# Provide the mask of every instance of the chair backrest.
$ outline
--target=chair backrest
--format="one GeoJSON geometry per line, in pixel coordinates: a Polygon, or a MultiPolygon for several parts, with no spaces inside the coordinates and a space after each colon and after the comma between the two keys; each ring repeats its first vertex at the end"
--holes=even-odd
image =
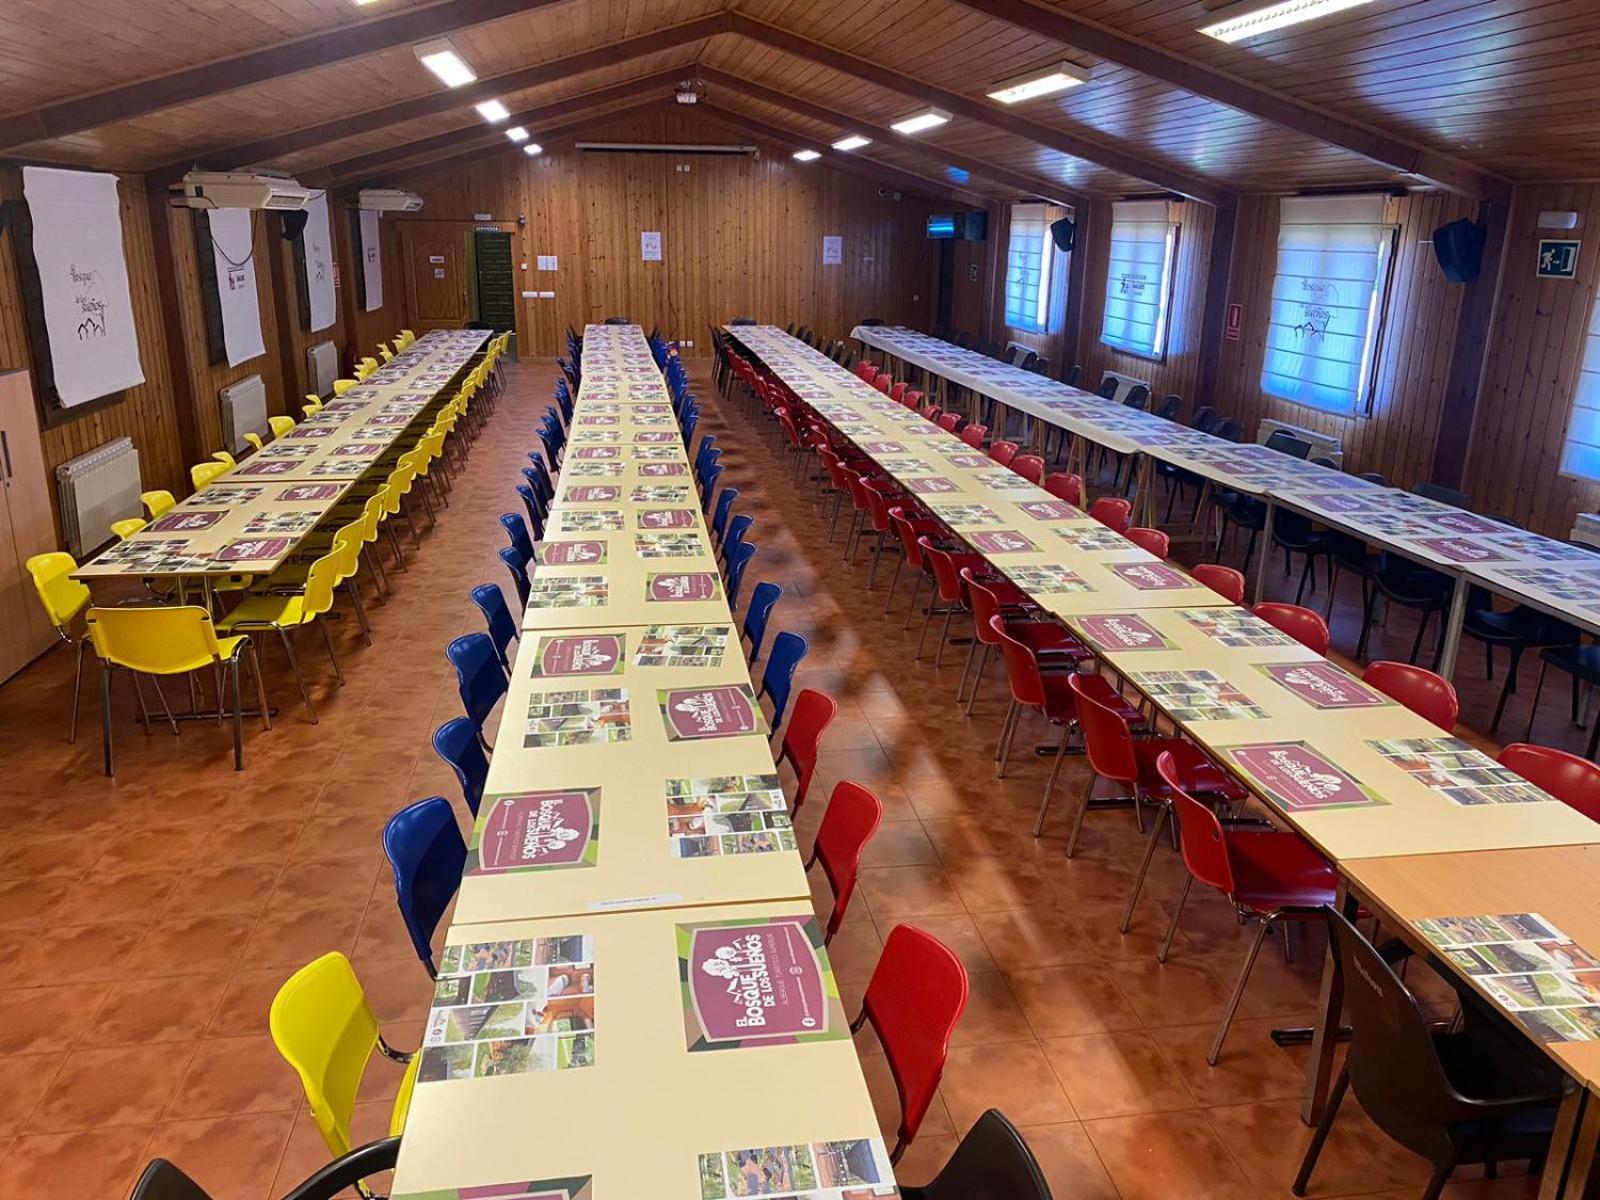
{"type": "Polygon", "coordinates": [[[788,760],[796,771],[797,785],[792,807],[796,812],[804,801],[816,767],[821,736],[838,714],[838,704],[833,698],[815,689],[803,688],[796,695],[793,714],[782,739],[779,761],[788,760]]]}
{"type": "Polygon", "coordinates": [[[464,800],[473,817],[477,816],[486,785],[489,766],[488,760],[478,739],[477,730],[472,721],[465,717],[456,717],[446,722],[435,731],[432,740],[433,747],[440,758],[452,768],[461,784],[464,800]]]}
{"type": "Polygon", "coordinates": [[[324,955],[296,971],[278,990],[269,1012],[269,1028],[277,1049],[300,1077],[314,1122],[335,1157],[351,1151],[351,1121],[360,1081],[379,1038],[379,1027],[347,956],[335,951],[324,955]]]}
{"type": "Polygon", "coordinates": [[[1019,449],[1017,443],[997,439],[990,444],[989,451],[989,456],[996,462],[1003,466],[1009,466],[1019,449]]]}
{"type": "Polygon", "coordinates": [[[518,513],[505,513],[497,519],[506,533],[511,545],[522,557],[522,562],[526,563],[535,559],[535,547],[524,518],[518,513]]]}
{"type": "Polygon", "coordinates": [[[1119,381],[1115,376],[1105,375],[1097,390],[1097,394],[1104,399],[1114,399],[1120,385],[1119,381]]]}
{"type": "Polygon", "coordinates": [[[1180,847],[1186,867],[1195,879],[1231,897],[1235,885],[1225,832],[1214,810],[1197,801],[1184,790],[1184,781],[1171,752],[1162,752],[1157,759],[1157,771],[1171,790],[1175,815],[1178,819],[1180,847]]]}
{"type": "Polygon", "coordinates": [[[214,1200],[211,1196],[178,1167],[166,1159],[157,1157],[149,1162],[135,1185],[128,1200],[214,1200]]]}
{"type": "Polygon", "coordinates": [[[1190,420],[1190,427],[1203,432],[1211,432],[1220,420],[1221,416],[1217,409],[1209,405],[1202,405],[1195,410],[1190,420]]]}
{"type": "Polygon", "coordinates": [[[1045,477],[1042,485],[1047,492],[1077,507],[1081,507],[1082,497],[1082,480],[1077,474],[1066,472],[1054,472],[1045,477]]]}
{"type": "Polygon", "coordinates": [[[154,489],[141,492],[140,498],[145,507],[150,519],[154,520],[175,506],[176,500],[172,493],[164,489],[154,489]]]}
{"type": "Polygon", "coordinates": [[[480,734],[494,706],[507,690],[507,676],[499,661],[492,640],[485,633],[469,633],[453,640],[446,648],[447,657],[456,670],[459,694],[466,714],[480,734]]]}
{"type": "Polygon", "coordinates": [[[1297,605],[1274,602],[1261,602],[1251,608],[1252,614],[1285,633],[1316,653],[1326,656],[1330,642],[1329,630],[1324,618],[1313,610],[1297,605]]]}
{"type": "Polygon", "coordinates": [[[1043,680],[1036,656],[1030,647],[1008,631],[1004,618],[999,613],[992,613],[986,621],[988,635],[984,640],[1000,646],[1013,699],[1021,704],[1036,708],[1044,704],[1045,696],[1043,680]]]}
{"type": "Polygon", "coordinates": [[[1122,713],[1105,702],[1103,689],[1089,684],[1089,680],[1100,676],[1072,674],[1068,681],[1077,701],[1078,717],[1084,739],[1086,755],[1094,771],[1103,777],[1131,785],[1138,779],[1138,769],[1132,733],[1122,713]]]}
{"type": "Polygon", "coordinates": [[[988,430],[987,426],[979,424],[969,424],[962,428],[958,436],[965,443],[975,449],[980,449],[988,430]]]}
{"type": "Polygon", "coordinates": [[[1150,399],[1150,388],[1143,384],[1137,384],[1128,391],[1122,402],[1124,406],[1144,412],[1148,407],[1150,399]]]}
{"type": "Polygon", "coordinates": [[[1198,564],[1189,569],[1192,576],[1199,582],[1235,604],[1242,604],[1245,596],[1246,582],[1244,575],[1236,569],[1217,564],[1198,564]]]}
{"type": "Polygon", "coordinates": [[[1471,499],[1465,492],[1429,481],[1423,481],[1415,484],[1410,490],[1412,494],[1465,510],[1471,507],[1471,499]]]}
{"type": "Polygon", "coordinates": [[[761,691],[773,700],[774,708],[772,725],[775,730],[780,726],[787,706],[796,669],[808,652],[809,644],[803,636],[784,630],[776,635],[761,682],[761,691]]]}
{"type": "Polygon", "coordinates": [[[945,412],[937,417],[936,422],[941,429],[947,432],[954,432],[961,421],[961,414],[954,412],[945,412]]]}
{"type": "Polygon", "coordinates": [[[749,542],[741,542],[728,549],[725,578],[726,586],[726,598],[730,611],[735,610],[745,571],[757,548],[756,544],[749,542]]]}
{"type": "Polygon", "coordinates": [[[1052,1200],[1052,1192],[1041,1167],[1017,1128],[998,1109],[989,1109],[971,1127],[934,1179],[918,1191],[923,1200],[1052,1200]]]}
{"type": "Polygon", "coordinates": [[[862,852],[881,824],[884,808],[877,796],[864,786],[850,781],[840,781],[835,786],[816,835],[814,855],[822,867],[834,894],[834,904],[825,929],[825,939],[831,941],[843,919],[856,884],[862,852]]]}
{"type": "Polygon", "coordinates": [[[919,536],[917,542],[923,558],[931,567],[940,600],[947,604],[962,602],[963,596],[957,565],[951,553],[936,546],[928,536],[919,536]]]}
{"type": "Polygon", "coordinates": [[[1183,402],[1182,397],[1176,394],[1169,394],[1164,396],[1158,407],[1154,410],[1156,415],[1169,420],[1176,420],[1180,414],[1183,402]]]}
{"type": "Polygon", "coordinates": [[[217,461],[196,463],[189,469],[193,488],[198,491],[214,480],[227,473],[230,469],[228,464],[217,461]]]}
{"type": "Polygon", "coordinates": [[[484,616],[489,634],[502,664],[509,674],[510,666],[508,651],[511,642],[519,637],[517,623],[511,614],[498,585],[486,583],[473,588],[470,595],[473,602],[484,616]]]}
{"type": "Polygon", "coordinates": [[[1013,457],[1009,465],[1010,469],[1037,485],[1041,485],[1044,476],[1045,464],[1042,456],[1030,454],[1019,454],[1013,457]]]}
{"type": "Polygon", "coordinates": [[[1407,663],[1388,661],[1377,661],[1368,665],[1362,677],[1365,682],[1447,732],[1453,731],[1459,716],[1459,703],[1456,691],[1449,681],[1427,669],[1407,663]]]}
{"type": "Polygon", "coordinates": [[[1498,758],[1500,763],[1592,820],[1600,821],[1600,764],[1559,749],[1526,743],[1516,743],[1505,747],[1498,758]]]}
{"type": "Polygon", "coordinates": [[[520,607],[525,608],[529,600],[531,585],[526,568],[526,561],[519,550],[512,546],[502,547],[497,553],[499,557],[513,577],[514,585],[518,594],[520,607]]]}
{"type": "Polygon", "coordinates": [[[1166,559],[1170,552],[1170,538],[1164,531],[1146,527],[1132,527],[1124,531],[1124,536],[1137,545],[1159,558],[1166,559]]]}
{"type": "Polygon", "coordinates": [[[782,594],[781,585],[768,581],[762,581],[754,586],[742,626],[743,633],[749,637],[751,645],[750,663],[758,662],[772,609],[782,594]]]}
{"type": "Polygon", "coordinates": [[[892,376],[887,372],[883,372],[875,377],[871,382],[877,390],[887,395],[892,389],[892,376]]]}
{"type": "Polygon", "coordinates": [[[865,992],[863,1010],[883,1045],[900,1100],[899,1142],[903,1145],[914,1138],[942,1077],[951,1035],[967,1005],[969,990],[968,974],[955,954],[930,934],[903,923],[892,928],[865,992]]]}
{"type": "Polygon", "coordinates": [[[718,495],[710,530],[714,544],[720,545],[725,541],[728,521],[733,502],[739,496],[739,489],[726,485],[718,495]]]}
{"type": "Polygon", "coordinates": [[[90,607],[85,619],[95,651],[102,660],[144,673],[161,675],[187,672],[221,660],[221,650],[209,611],[199,606],[123,606],[111,608],[90,607]]]}
{"type": "Polygon", "coordinates": [[[1126,533],[1130,525],[1132,506],[1128,500],[1120,497],[1099,497],[1089,508],[1089,515],[1103,525],[1119,533],[1126,533]]]}
{"type": "MultiPolygon", "coordinates": [[[[304,586],[302,611],[306,618],[329,612],[333,606],[335,589],[340,581],[354,573],[360,542],[358,530],[346,525],[334,533],[331,551],[316,559],[309,565],[304,586]]],[[[359,518],[353,524],[358,527],[361,523],[359,518]]]]}
{"type": "Polygon", "coordinates": [[[133,536],[145,528],[148,523],[143,517],[130,517],[111,522],[109,527],[113,534],[120,540],[125,540],[133,536]]]}
{"type": "Polygon", "coordinates": [[[70,554],[62,551],[52,551],[30,556],[25,563],[43,608],[52,624],[65,636],[70,623],[89,606],[91,598],[90,588],[70,576],[78,564],[70,554]]]}
{"type": "Polygon", "coordinates": [[[434,796],[412,804],[389,818],[383,831],[383,844],[393,875],[399,911],[417,954],[431,976],[437,976],[430,939],[457,891],[466,862],[467,850],[450,803],[443,796],[434,796]]]}
{"type": "Polygon", "coordinates": [[[1267,448],[1281,452],[1300,459],[1307,459],[1313,447],[1310,442],[1294,435],[1283,429],[1272,431],[1264,444],[1267,448]]]}
{"type": "Polygon", "coordinates": [[[1225,417],[1218,421],[1210,431],[1213,436],[1225,441],[1237,443],[1242,435],[1242,424],[1237,418],[1225,417]]]}

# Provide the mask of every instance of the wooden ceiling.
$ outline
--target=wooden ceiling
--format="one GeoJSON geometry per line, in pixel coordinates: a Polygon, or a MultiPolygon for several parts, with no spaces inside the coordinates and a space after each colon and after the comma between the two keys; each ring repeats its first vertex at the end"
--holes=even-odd
{"type": "Polygon", "coordinates": [[[1504,198],[1510,183],[1600,179],[1600,5],[1591,0],[1385,0],[1230,46],[1199,34],[1219,0],[443,0],[232,0],[78,0],[9,0],[0,10],[0,155],[143,172],[158,186],[198,163],[215,169],[255,164],[291,171],[307,182],[344,182],[504,147],[471,104],[497,95],[534,130],[566,128],[634,101],[668,97],[675,79],[703,78],[712,116],[811,146],[858,130],[875,136],[855,167],[928,180],[983,199],[1034,196],[1063,200],[1171,191],[1226,205],[1236,194],[1347,186],[1442,186],[1480,198],[1504,198]],[[1064,59],[1093,71],[1089,84],[1009,109],[982,94],[999,79],[1064,59]],[[416,62],[411,44],[447,32],[480,81],[451,92],[416,62]],[[882,127],[932,103],[955,114],[946,126],[914,138],[882,127]]]}

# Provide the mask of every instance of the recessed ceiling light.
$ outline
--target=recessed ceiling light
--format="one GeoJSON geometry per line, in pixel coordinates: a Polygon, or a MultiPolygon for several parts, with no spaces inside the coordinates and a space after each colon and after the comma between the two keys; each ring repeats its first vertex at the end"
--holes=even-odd
{"type": "Polygon", "coordinates": [[[950,113],[934,108],[930,108],[893,123],[890,127],[901,134],[915,134],[942,125],[950,120],[950,113]]]}
{"type": "Polygon", "coordinates": [[[446,37],[415,45],[412,50],[419,61],[449,87],[457,87],[475,81],[477,77],[474,71],[456,51],[446,37]]]}
{"type": "Polygon", "coordinates": [[[802,149],[793,153],[793,158],[800,161],[805,162],[813,161],[821,157],[820,152],[812,149],[802,149]]]}
{"type": "Polygon", "coordinates": [[[1049,67],[1005,80],[995,85],[987,94],[990,98],[1005,104],[1013,104],[1062,91],[1089,82],[1090,70],[1067,62],[1062,62],[1049,67]]]}
{"type": "Polygon", "coordinates": [[[872,139],[857,135],[849,135],[833,143],[832,148],[839,151],[851,151],[870,145],[872,139]]]}
{"type": "Polygon", "coordinates": [[[476,110],[490,123],[496,123],[507,120],[510,115],[508,108],[499,99],[492,99],[480,103],[475,106],[476,110]]]}
{"type": "Polygon", "coordinates": [[[542,153],[542,146],[535,142],[529,142],[522,147],[525,154],[532,156],[542,153]]]}
{"type": "Polygon", "coordinates": [[[516,126],[507,129],[505,132],[507,137],[514,143],[522,143],[528,141],[530,135],[526,128],[520,126],[516,126]]]}
{"type": "Polygon", "coordinates": [[[1367,4],[1372,0],[1282,0],[1261,8],[1253,3],[1237,6],[1236,10],[1247,9],[1239,14],[1200,28],[1199,32],[1228,44],[1264,33],[1367,4]]]}

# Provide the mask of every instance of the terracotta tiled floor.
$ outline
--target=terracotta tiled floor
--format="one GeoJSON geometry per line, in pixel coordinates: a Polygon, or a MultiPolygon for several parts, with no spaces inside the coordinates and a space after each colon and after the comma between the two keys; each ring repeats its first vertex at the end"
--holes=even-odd
{"type": "MultiPolygon", "coordinates": [[[[273,732],[247,729],[245,772],[231,771],[229,731],[198,724],[144,738],[118,693],[119,773],[114,783],[101,777],[95,693],[86,687],[84,736],[66,744],[71,656],[56,650],[0,689],[0,963],[0,1197],[121,1197],[149,1156],[171,1156],[222,1199],[279,1196],[327,1157],[291,1074],[267,1037],[267,1004],[290,970],[330,948],[350,953],[393,1042],[415,1045],[430,991],[397,920],[378,836],[385,817],[408,800],[457,788],[427,744],[430,731],[459,708],[442,646],[480,622],[466,595],[472,583],[503,580],[496,514],[516,508],[512,484],[554,376],[544,363],[512,367],[508,392],[434,532],[425,532],[388,605],[370,608],[377,643],[364,649],[350,619],[335,626],[349,683],[341,689],[312,642],[305,654],[322,723],[312,726],[274,646],[265,647],[270,695],[283,707],[273,732]]],[[[812,639],[799,679],[841,699],[802,830],[809,834],[835,781],[849,776],[878,790],[887,811],[833,957],[846,993],[858,996],[891,925],[911,920],[947,942],[967,963],[974,987],[939,1096],[901,1171],[908,1183],[926,1179],[982,1110],[997,1105],[1023,1127],[1063,1200],[1284,1197],[1308,1132],[1297,1121],[1302,1056],[1273,1046],[1267,1030],[1309,1016],[1322,951],[1313,938],[1297,945],[1294,964],[1265,953],[1218,1067],[1203,1058],[1244,944],[1222,904],[1196,893],[1167,966],[1152,955],[1182,873],[1175,854],[1160,853],[1132,932],[1119,936],[1116,923],[1139,847],[1129,813],[1092,813],[1077,858],[1064,859],[1064,833],[1083,780],[1081,761],[1069,761],[1044,838],[1029,835],[1049,762],[1018,754],[1007,779],[995,780],[991,754],[1005,699],[999,671],[990,673],[971,720],[952,703],[964,647],[948,652],[943,669],[911,661],[916,631],[902,632],[904,588],[892,619],[882,617],[884,586],[865,596],[863,568],[845,569],[812,509],[741,412],[722,413],[701,365],[697,387],[744,511],[756,514],[754,575],[784,584],[774,623],[812,639]]],[[[1341,1121],[1316,1178],[1315,1196],[1412,1197],[1425,1177],[1418,1160],[1388,1143],[1352,1107],[1341,1121]]],[[[397,1072],[375,1063],[357,1132],[382,1133],[397,1072]]],[[[880,1051],[864,1039],[863,1066],[887,1121],[894,1118],[893,1088],[880,1051]]],[[[1531,1197],[1526,1179],[1453,1184],[1452,1197],[1531,1197]]],[[[1469,678],[1463,695],[1468,723],[1486,726],[1494,692],[1469,678]]],[[[1554,699],[1539,733],[1560,745],[1582,744],[1554,699]]],[[[1374,649],[1404,655],[1414,626],[1398,613],[1374,649]]],[[[1354,643],[1354,598],[1344,594],[1334,614],[1336,643],[1354,643]]]]}

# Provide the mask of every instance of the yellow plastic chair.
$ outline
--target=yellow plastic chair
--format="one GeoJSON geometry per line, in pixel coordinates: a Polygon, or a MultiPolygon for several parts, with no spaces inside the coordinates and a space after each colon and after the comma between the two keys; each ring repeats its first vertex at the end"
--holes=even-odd
{"type": "Polygon", "coordinates": [[[313,723],[320,723],[295,651],[293,632],[313,622],[319,626],[341,687],[345,681],[327,623],[316,619],[332,609],[335,588],[339,580],[338,573],[350,556],[339,542],[334,550],[314,560],[309,566],[302,591],[297,594],[248,596],[218,623],[217,627],[224,635],[261,628],[278,632],[313,723]]]}
{"type": "Polygon", "coordinates": [[[345,393],[358,386],[359,379],[345,379],[341,378],[335,380],[332,386],[333,392],[336,397],[345,393]]]}
{"type": "Polygon", "coordinates": [[[385,365],[393,360],[395,356],[386,343],[379,343],[377,348],[379,355],[385,365]]]}
{"type": "MultiPolygon", "coordinates": [[[[418,479],[425,479],[429,457],[426,450],[419,446],[399,456],[399,466],[407,471],[409,475],[402,495],[409,495],[418,479]]],[[[416,487],[416,494],[420,497],[429,520],[430,528],[436,524],[437,517],[426,481],[422,486],[416,487]]],[[[406,511],[407,521],[411,523],[411,513],[406,511]]]]}
{"type": "MultiPolygon", "coordinates": [[[[219,450],[211,455],[212,459],[225,464],[229,468],[237,466],[237,461],[233,454],[225,450],[219,450]]],[[[256,439],[256,448],[259,449],[259,438],[256,439]]]]}
{"type": "Polygon", "coordinates": [[[264,448],[264,441],[260,434],[252,432],[248,432],[243,435],[244,440],[251,446],[253,450],[258,452],[264,448]]]}
{"type": "Polygon", "coordinates": [[[292,417],[285,415],[269,416],[268,423],[274,439],[282,438],[294,429],[297,423],[292,417]]]}
{"type": "MultiPolygon", "coordinates": [[[[86,617],[88,632],[102,666],[102,701],[105,774],[114,777],[113,723],[111,706],[113,670],[119,668],[154,677],[184,675],[210,668],[217,685],[219,725],[222,717],[222,674],[225,667],[230,679],[233,704],[234,757],[236,771],[243,768],[241,660],[247,661],[253,675],[263,728],[271,730],[270,715],[258,662],[250,637],[242,635],[218,638],[209,611],[199,606],[90,608],[86,617]]],[[[167,717],[176,733],[176,724],[168,710],[167,717]]]]}
{"type": "Polygon", "coordinates": [[[173,494],[166,490],[151,490],[141,493],[140,498],[146,509],[150,520],[156,519],[175,506],[176,500],[173,494]]]}
{"type": "Polygon", "coordinates": [[[73,624],[88,610],[92,595],[86,585],[71,577],[78,565],[75,559],[67,552],[55,551],[30,556],[25,562],[41,604],[61,640],[76,647],[76,667],[73,702],[68,742],[75,743],[79,713],[84,651],[89,644],[87,632],[74,632],[73,624]]]}
{"type": "Polygon", "coordinates": [[[313,394],[306,394],[307,403],[302,406],[303,417],[309,419],[322,410],[324,404],[321,398],[313,394]]]}
{"type": "Polygon", "coordinates": [[[343,953],[329,952],[298,970],[281,986],[270,1008],[269,1025],[276,1048],[301,1079],[313,1120],[335,1159],[352,1150],[352,1118],[360,1084],[375,1051],[406,1067],[391,1114],[390,1136],[403,1134],[422,1053],[402,1053],[387,1044],[351,964],[343,953]]]}
{"type": "Polygon", "coordinates": [[[130,517],[110,523],[110,528],[119,540],[125,540],[133,536],[145,528],[148,523],[143,517],[130,517]]]}
{"type": "Polygon", "coordinates": [[[230,465],[219,461],[212,461],[193,465],[190,469],[191,480],[194,488],[197,492],[214,480],[228,473],[230,465]]]}
{"type": "Polygon", "coordinates": [[[399,335],[405,339],[405,345],[409,346],[417,340],[417,335],[409,329],[402,329],[399,335]]]}
{"type": "Polygon", "coordinates": [[[378,493],[384,499],[380,517],[380,526],[388,532],[391,545],[401,572],[407,571],[403,550],[393,518],[397,515],[405,515],[415,543],[420,544],[413,522],[403,503],[404,496],[410,489],[414,474],[411,468],[403,463],[391,472],[378,493]]]}

